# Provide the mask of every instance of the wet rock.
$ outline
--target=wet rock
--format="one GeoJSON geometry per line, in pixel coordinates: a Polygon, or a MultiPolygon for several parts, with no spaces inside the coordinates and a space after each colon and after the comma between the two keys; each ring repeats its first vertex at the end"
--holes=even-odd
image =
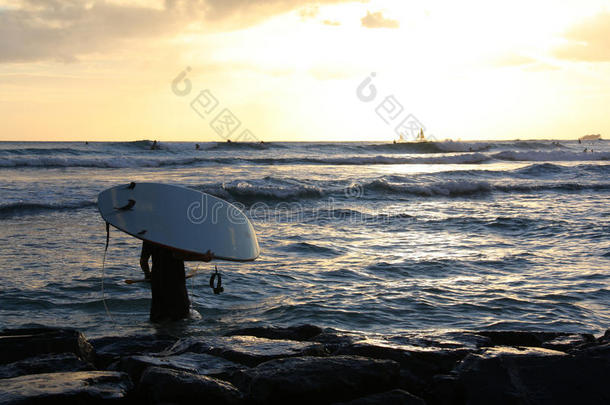
{"type": "Polygon", "coordinates": [[[0,364],[12,363],[21,360],[40,355],[66,353],[72,353],[77,357],[85,361],[92,362],[94,355],[93,349],[83,334],[75,330],[70,329],[52,328],[29,328],[25,329],[8,329],[0,332],[0,364]]]}
{"type": "Polygon", "coordinates": [[[267,327],[261,327],[245,328],[232,331],[226,334],[226,336],[252,336],[262,338],[277,340],[311,341],[312,340],[323,332],[322,328],[312,325],[307,324],[303,325],[285,328],[267,327]]]}
{"type": "Polygon", "coordinates": [[[9,378],[32,374],[38,374],[56,372],[79,371],[84,371],[95,370],[92,364],[82,360],[73,353],[62,353],[60,354],[52,354],[42,355],[38,357],[33,357],[21,360],[0,366],[0,379],[9,378]]]}
{"type": "Polygon", "coordinates": [[[92,339],[91,343],[95,349],[96,357],[96,364],[99,368],[103,369],[107,368],[110,364],[118,360],[123,356],[143,354],[157,353],[162,351],[176,342],[177,338],[167,335],[135,335],[133,336],[116,336],[104,337],[97,339],[92,339]]]}
{"type": "Polygon", "coordinates": [[[401,379],[400,386],[414,393],[420,394],[431,381],[434,375],[448,373],[469,353],[466,349],[457,349],[425,348],[414,346],[393,346],[386,342],[371,340],[364,340],[339,350],[338,354],[355,355],[377,359],[388,359],[398,362],[401,366],[401,379]]]}
{"type": "Polygon", "coordinates": [[[165,355],[178,355],[186,352],[210,354],[224,358],[231,361],[253,367],[266,361],[281,358],[307,355],[322,356],[327,354],[324,346],[318,343],[292,341],[288,340],[275,340],[246,336],[235,336],[231,337],[193,337],[181,339],[162,354],[165,355]]]}
{"type": "Polygon", "coordinates": [[[588,357],[603,358],[610,359],[610,343],[605,343],[601,344],[586,344],[575,348],[569,351],[570,354],[581,357],[588,357]]]}
{"type": "Polygon", "coordinates": [[[411,332],[404,332],[400,335],[394,336],[385,336],[381,339],[387,344],[396,346],[407,347],[409,346],[414,347],[436,349],[468,349],[473,350],[483,345],[489,345],[490,339],[472,332],[464,331],[413,331],[411,332]]]}
{"type": "Polygon", "coordinates": [[[371,395],[353,400],[348,402],[335,403],[335,405],[425,405],[425,402],[420,398],[413,395],[406,391],[398,389],[371,395]]]}
{"type": "Polygon", "coordinates": [[[357,341],[364,339],[364,335],[351,332],[343,331],[339,331],[328,328],[330,329],[325,329],[322,333],[316,336],[313,341],[323,344],[327,351],[330,353],[336,354],[337,351],[342,348],[350,345],[357,341]]]}
{"type": "Polygon", "coordinates": [[[570,335],[560,336],[551,340],[545,342],[541,345],[544,348],[566,352],[584,344],[590,343],[594,343],[595,339],[593,335],[589,334],[568,334],[570,335]]]}
{"type": "Polygon", "coordinates": [[[133,381],[139,381],[142,374],[148,367],[160,367],[202,375],[226,377],[243,368],[237,364],[219,357],[214,356],[207,354],[187,353],[175,356],[151,356],[143,355],[123,357],[120,362],[120,370],[128,373],[133,381]]]}
{"type": "Polygon", "coordinates": [[[80,372],[66,372],[29,375],[2,380],[0,387],[0,403],[7,405],[27,404],[36,403],[87,404],[97,404],[118,402],[124,399],[133,385],[126,374],[106,371],[82,371],[80,372]]]}
{"type": "Polygon", "coordinates": [[[537,347],[541,347],[545,342],[565,336],[570,335],[570,333],[560,332],[541,332],[519,331],[480,331],[475,333],[488,338],[489,342],[482,345],[482,347],[493,346],[514,346],[537,347]]]}
{"type": "Polygon", "coordinates": [[[377,360],[354,356],[337,356],[333,357],[295,357],[269,361],[251,369],[240,372],[240,379],[239,384],[254,402],[268,404],[323,404],[354,399],[366,395],[395,388],[399,378],[399,364],[390,360],[377,360]]]}
{"type": "Polygon", "coordinates": [[[445,380],[433,390],[432,398],[436,395],[434,402],[447,404],[456,403],[479,404],[506,403],[549,404],[577,403],[598,404],[610,403],[610,390],[607,384],[607,377],[610,373],[610,359],[572,356],[561,352],[547,349],[529,347],[525,348],[497,347],[483,351],[481,354],[469,354],[454,372],[455,378],[453,388],[445,380]],[[442,392],[450,393],[451,397],[443,396],[442,392]]]}
{"type": "Polygon", "coordinates": [[[604,334],[599,338],[597,340],[598,343],[610,343],[610,329],[607,329],[604,334]]]}
{"type": "Polygon", "coordinates": [[[238,404],[244,402],[241,393],[230,383],[209,377],[197,375],[191,373],[163,368],[155,367],[150,367],[144,372],[140,381],[138,391],[140,397],[148,403],[159,403],[163,402],[180,403],[198,403],[223,404],[238,404]]]}

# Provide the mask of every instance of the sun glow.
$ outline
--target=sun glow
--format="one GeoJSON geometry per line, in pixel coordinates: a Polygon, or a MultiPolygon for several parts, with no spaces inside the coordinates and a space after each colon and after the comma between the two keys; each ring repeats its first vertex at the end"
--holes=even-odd
{"type": "MultiPolygon", "coordinates": [[[[114,2],[81,10],[92,20],[81,35],[89,40],[89,47],[78,41],[56,44],[54,54],[35,33],[7,23],[1,34],[17,43],[28,40],[34,45],[20,50],[0,39],[0,118],[4,125],[0,134],[1,139],[113,139],[214,140],[217,136],[188,106],[195,93],[181,99],[172,94],[169,84],[187,65],[194,91],[208,89],[262,140],[390,140],[397,137],[393,126],[380,120],[375,110],[382,98],[393,95],[407,113],[414,115],[436,139],[576,138],[585,132],[605,133],[610,129],[607,119],[610,103],[610,55],[599,54],[599,61],[574,59],[568,52],[580,37],[595,41],[595,32],[581,32],[580,25],[606,12],[602,1],[533,2],[519,1],[506,3],[429,1],[402,2],[375,0],[369,2],[307,3],[292,8],[281,5],[239,9],[219,5],[201,14],[131,2],[114,2]],[[371,104],[361,103],[355,96],[356,87],[373,71],[380,99],[371,104]],[[123,14],[133,22],[126,28],[106,29],[108,15],[117,16],[123,14]],[[146,24],[156,20],[153,30],[146,24]]],[[[15,0],[4,4],[0,17],[16,19],[8,14],[20,10],[23,4],[15,0]]],[[[75,12],[74,21],[62,20],[66,30],[82,28],[75,12]]],[[[58,20],[50,17],[54,11],[41,9],[48,29],[58,20]]],[[[22,14],[38,18],[36,8],[23,6],[22,14]]]]}

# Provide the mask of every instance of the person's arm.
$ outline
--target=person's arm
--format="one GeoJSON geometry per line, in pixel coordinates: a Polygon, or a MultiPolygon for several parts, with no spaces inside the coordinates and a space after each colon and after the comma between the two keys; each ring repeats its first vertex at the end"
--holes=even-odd
{"type": "Polygon", "coordinates": [[[151,245],[147,242],[143,242],[140,260],[140,266],[142,270],[144,273],[146,279],[150,279],[151,277],[151,273],[148,261],[152,253],[151,245]]]}
{"type": "Polygon", "coordinates": [[[202,261],[207,262],[211,261],[214,257],[214,254],[209,250],[204,254],[198,254],[190,253],[175,251],[174,253],[174,257],[181,260],[188,261],[202,261]]]}

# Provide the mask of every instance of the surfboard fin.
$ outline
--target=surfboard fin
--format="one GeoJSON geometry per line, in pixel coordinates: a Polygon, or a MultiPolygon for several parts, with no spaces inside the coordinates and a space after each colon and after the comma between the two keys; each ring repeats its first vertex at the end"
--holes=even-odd
{"type": "Polygon", "coordinates": [[[116,210],[123,211],[129,210],[135,206],[136,202],[135,200],[131,199],[129,199],[127,204],[125,206],[121,207],[115,207],[116,210]]]}

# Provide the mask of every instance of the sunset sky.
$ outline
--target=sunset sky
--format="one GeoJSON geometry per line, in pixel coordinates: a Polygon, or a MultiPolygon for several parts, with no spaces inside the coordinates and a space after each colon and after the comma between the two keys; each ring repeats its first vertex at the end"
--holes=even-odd
{"type": "Polygon", "coordinates": [[[436,139],[574,139],[586,134],[599,133],[606,139],[610,133],[610,4],[609,0],[519,1],[419,1],[191,0],[142,1],[0,0],[0,140],[117,140],[208,141],[223,140],[209,125],[216,114],[227,108],[241,124],[237,131],[248,129],[257,139],[283,141],[365,140],[390,141],[396,137],[395,127],[404,116],[413,115],[436,139]],[[389,95],[404,107],[388,124],[375,110],[389,95]],[[191,104],[205,90],[219,103],[208,115],[197,113],[191,104]],[[357,88],[372,73],[376,97],[367,103],[357,96],[357,88]],[[188,67],[189,93],[186,82],[175,78],[188,67]]]}

